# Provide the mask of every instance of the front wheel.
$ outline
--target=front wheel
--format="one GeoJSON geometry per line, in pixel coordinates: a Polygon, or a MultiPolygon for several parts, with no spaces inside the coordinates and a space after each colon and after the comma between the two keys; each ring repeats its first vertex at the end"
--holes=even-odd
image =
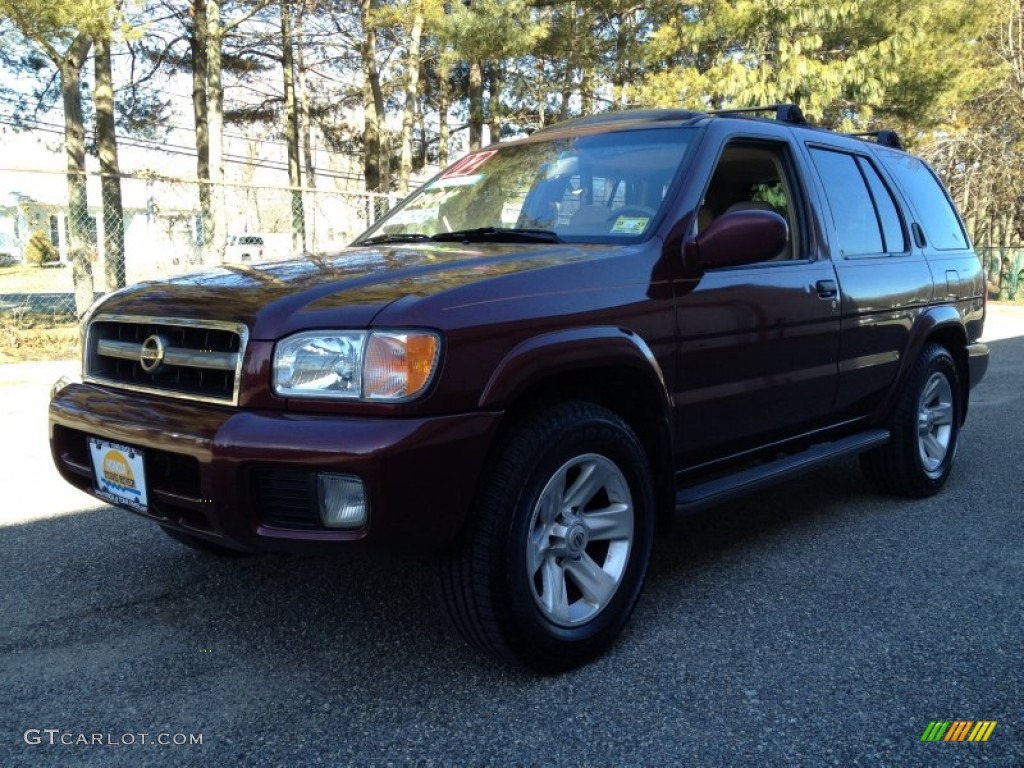
{"type": "Polygon", "coordinates": [[[901,395],[890,424],[892,436],[889,444],[861,455],[861,465],[868,479],[884,491],[911,497],[927,497],[939,491],[950,475],[958,446],[962,412],[961,384],[955,363],[948,350],[938,344],[930,344],[924,350],[901,395]]]}
{"type": "Polygon", "coordinates": [[[483,484],[476,516],[459,551],[443,564],[442,578],[446,602],[457,627],[467,639],[485,651],[547,673],[572,669],[598,656],[612,643],[627,622],[642,589],[651,551],[654,509],[652,481],[648,457],[630,427],[613,412],[591,403],[564,403],[536,413],[512,432],[498,449],[483,484]]]}

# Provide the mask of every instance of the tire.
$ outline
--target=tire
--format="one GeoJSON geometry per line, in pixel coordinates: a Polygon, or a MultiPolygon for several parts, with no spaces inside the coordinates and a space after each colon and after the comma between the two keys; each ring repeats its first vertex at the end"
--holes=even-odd
{"type": "Polygon", "coordinates": [[[924,498],[937,493],[945,484],[950,474],[958,447],[962,413],[961,385],[955,363],[948,350],[937,344],[930,344],[925,349],[906,383],[890,422],[891,439],[888,444],[861,455],[861,466],[868,479],[877,487],[885,492],[915,498],[924,498]]]}
{"type": "Polygon", "coordinates": [[[604,652],[622,631],[636,604],[645,579],[652,543],[654,515],[653,480],[647,455],[630,427],[613,412],[591,403],[569,402],[538,411],[521,423],[501,442],[484,476],[474,517],[458,550],[442,564],[443,598],[456,627],[470,643],[490,654],[549,674],[582,666],[604,652]]]}
{"type": "Polygon", "coordinates": [[[175,541],[191,549],[205,553],[225,557],[246,557],[249,553],[234,549],[170,528],[159,526],[163,533],[175,541]]]}

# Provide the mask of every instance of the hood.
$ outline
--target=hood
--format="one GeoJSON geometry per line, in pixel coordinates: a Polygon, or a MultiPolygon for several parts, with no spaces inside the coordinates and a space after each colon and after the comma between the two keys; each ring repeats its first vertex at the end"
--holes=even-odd
{"type": "Polygon", "coordinates": [[[621,246],[566,244],[477,244],[419,243],[410,245],[388,245],[345,249],[339,252],[265,264],[225,265],[211,270],[165,280],[141,283],[110,295],[95,309],[98,314],[134,315],[172,319],[223,320],[245,323],[253,339],[272,339],[297,330],[316,327],[367,328],[378,313],[395,300],[408,296],[427,296],[505,275],[602,257],[621,250],[621,246]]]}

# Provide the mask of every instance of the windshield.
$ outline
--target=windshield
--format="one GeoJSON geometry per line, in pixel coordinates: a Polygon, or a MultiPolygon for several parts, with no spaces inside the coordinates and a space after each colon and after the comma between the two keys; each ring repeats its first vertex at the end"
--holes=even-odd
{"type": "Polygon", "coordinates": [[[616,242],[625,239],[639,239],[650,233],[693,135],[693,130],[673,127],[554,137],[549,140],[496,146],[467,155],[417,191],[356,242],[442,238],[451,233],[483,238],[518,234],[581,242],[616,242]]]}

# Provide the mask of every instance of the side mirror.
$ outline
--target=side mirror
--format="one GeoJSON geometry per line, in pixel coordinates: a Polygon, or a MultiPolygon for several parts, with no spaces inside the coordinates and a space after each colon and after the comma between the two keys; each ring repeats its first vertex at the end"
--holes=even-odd
{"type": "Polygon", "coordinates": [[[685,242],[683,254],[688,265],[701,271],[712,268],[746,265],[773,258],[782,251],[788,240],[788,225],[785,219],[777,213],[759,210],[730,212],[714,220],[707,229],[685,242]]]}

